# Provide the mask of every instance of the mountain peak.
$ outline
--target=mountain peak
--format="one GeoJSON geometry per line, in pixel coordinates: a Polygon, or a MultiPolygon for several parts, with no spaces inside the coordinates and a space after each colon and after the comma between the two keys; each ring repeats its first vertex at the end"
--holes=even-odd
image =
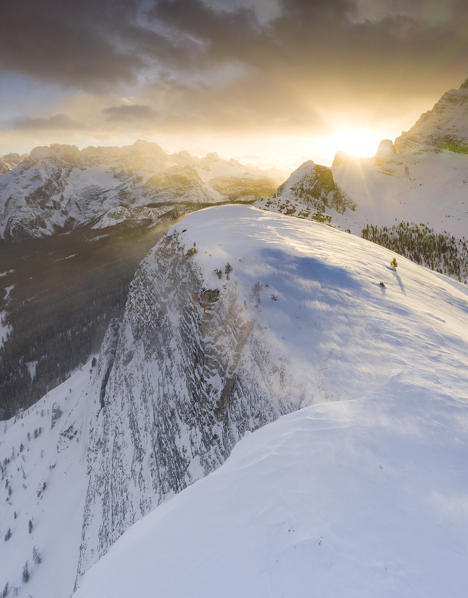
{"type": "Polygon", "coordinates": [[[0,157],[0,175],[5,173],[12,169],[20,163],[26,156],[15,153],[9,153],[0,157]]]}
{"type": "Polygon", "coordinates": [[[151,154],[161,156],[165,156],[166,154],[164,151],[157,143],[145,140],[138,139],[130,146],[132,151],[141,154],[151,154]]]}
{"type": "Polygon", "coordinates": [[[77,146],[64,144],[52,144],[48,146],[37,146],[29,153],[29,160],[33,162],[50,159],[57,159],[66,162],[71,162],[73,163],[79,161],[81,153],[77,146]]]}
{"type": "Polygon", "coordinates": [[[396,150],[400,153],[419,153],[425,151],[433,151],[438,152],[446,150],[458,153],[468,153],[468,78],[459,88],[446,91],[430,111],[423,113],[413,127],[396,139],[395,144],[396,150]]]}
{"type": "Polygon", "coordinates": [[[378,165],[382,164],[386,162],[391,161],[395,159],[396,151],[395,147],[392,141],[388,139],[383,139],[379,144],[377,151],[375,155],[375,164],[378,165]]]}
{"type": "Polygon", "coordinates": [[[335,183],[331,168],[316,164],[311,159],[300,165],[278,189],[274,197],[261,199],[256,205],[266,209],[315,220],[322,222],[331,222],[329,211],[342,214],[348,209],[354,209],[353,203],[348,200],[335,183]]]}

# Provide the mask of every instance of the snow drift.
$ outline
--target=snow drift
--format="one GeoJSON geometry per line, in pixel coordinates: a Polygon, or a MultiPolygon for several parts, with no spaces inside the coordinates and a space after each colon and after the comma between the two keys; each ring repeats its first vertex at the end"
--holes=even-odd
{"type": "Polygon", "coordinates": [[[397,256],[397,270],[388,267],[395,253],[324,225],[243,206],[223,206],[195,212],[173,227],[146,257],[134,278],[122,321],[113,321],[95,365],[92,361],[29,410],[5,424],[1,445],[0,519],[2,536],[11,530],[10,539],[0,543],[0,581],[24,596],[64,598],[77,583],[80,598],[159,593],[164,595],[253,596],[307,595],[324,591],[337,595],[383,595],[404,595],[405,588],[462,588],[467,531],[465,502],[468,491],[463,469],[467,456],[468,402],[467,288],[397,256]],[[69,524],[60,543],[48,532],[67,519],[69,524]],[[224,462],[243,435],[263,427],[242,441],[224,467],[194,485],[224,462]],[[435,554],[440,557],[440,582],[436,583],[435,554]],[[26,559],[30,568],[30,580],[21,580],[26,559]],[[40,565],[33,560],[33,547],[43,555],[40,565]],[[62,500],[65,486],[74,498],[62,500]],[[81,576],[111,549],[107,557],[81,576]]]}
{"type": "Polygon", "coordinates": [[[245,437],[218,471],[190,487],[133,526],[86,575],[76,598],[115,598],[133,595],[257,597],[296,596],[389,596],[414,597],[466,596],[467,518],[468,485],[466,475],[468,412],[468,295],[464,287],[401,258],[396,271],[387,266],[395,255],[380,247],[319,224],[261,212],[251,208],[225,207],[194,213],[173,230],[187,252],[195,246],[194,259],[208,287],[220,290],[220,301],[231,286],[256,315],[256,320],[268,336],[271,355],[287,355],[291,398],[300,391],[302,409],[245,437]],[[229,281],[217,277],[217,268],[228,260],[232,268],[229,281]]]}

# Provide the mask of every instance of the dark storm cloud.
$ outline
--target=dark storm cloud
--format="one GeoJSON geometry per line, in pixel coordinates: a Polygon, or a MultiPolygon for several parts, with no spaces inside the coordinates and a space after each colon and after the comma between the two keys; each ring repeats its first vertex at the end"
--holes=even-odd
{"type": "Polygon", "coordinates": [[[435,94],[460,83],[465,78],[468,61],[468,13],[465,0],[415,0],[411,3],[400,0],[281,0],[269,19],[259,20],[255,4],[264,0],[241,0],[231,3],[226,0],[48,0],[3,0],[0,24],[0,68],[70,87],[100,92],[101,88],[113,89],[120,83],[131,85],[134,106],[110,106],[101,112],[107,122],[121,123],[150,120],[170,126],[185,126],[186,122],[228,127],[244,122],[261,126],[319,126],[318,108],[333,103],[349,104],[391,102],[414,95],[435,94]]]}
{"type": "Polygon", "coordinates": [[[88,89],[123,82],[133,82],[141,69],[145,67],[148,55],[159,55],[162,60],[169,60],[172,54],[177,55],[177,47],[163,36],[146,29],[138,23],[142,5],[136,0],[2,0],[0,16],[0,70],[18,73],[66,86],[88,89]]]}
{"type": "Polygon", "coordinates": [[[9,122],[5,128],[14,130],[23,131],[58,130],[76,130],[81,129],[84,127],[79,123],[65,114],[56,114],[48,117],[23,117],[17,118],[9,122]]]}
{"type": "Polygon", "coordinates": [[[148,15],[150,19],[199,42],[197,60],[199,68],[222,68],[236,62],[246,66],[243,76],[220,87],[209,86],[186,89],[184,96],[187,111],[203,111],[203,105],[207,106],[206,115],[236,126],[244,117],[250,126],[255,119],[266,126],[298,128],[302,126],[319,131],[320,119],[316,112],[332,103],[347,106],[396,104],[415,95],[437,95],[445,89],[456,86],[465,78],[468,61],[468,11],[463,0],[436,2],[432,0],[416,0],[411,3],[392,0],[281,0],[277,14],[267,24],[259,25],[253,6],[232,10],[221,10],[200,0],[160,0],[148,15]]]}
{"type": "Polygon", "coordinates": [[[463,0],[447,3],[447,9],[443,15],[433,0],[415,1],[412,11],[399,10],[400,3],[390,0],[379,3],[381,7],[379,20],[368,20],[366,12],[372,17],[372,4],[353,0],[282,0],[280,15],[266,27],[260,28],[251,11],[243,10],[221,12],[208,7],[202,0],[160,0],[153,12],[154,19],[205,42],[204,58],[212,64],[232,60],[239,60],[259,70],[267,71],[271,77],[289,82],[318,85],[330,83],[344,89],[344,84],[356,84],[372,87],[379,85],[387,88],[404,83],[417,87],[422,83],[432,85],[435,80],[428,82],[427,77],[445,76],[445,80],[458,74],[468,62],[468,11],[463,0]]]}
{"type": "Polygon", "coordinates": [[[152,120],[157,117],[157,113],[154,109],[147,105],[133,104],[131,105],[111,106],[103,109],[102,111],[108,121],[120,121],[127,122],[133,120],[152,120]]]}

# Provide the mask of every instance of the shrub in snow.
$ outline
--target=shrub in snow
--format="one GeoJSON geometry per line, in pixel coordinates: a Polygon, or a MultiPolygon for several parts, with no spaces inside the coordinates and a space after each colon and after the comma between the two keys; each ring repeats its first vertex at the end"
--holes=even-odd
{"type": "Polygon", "coordinates": [[[62,416],[63,412],[62,411],[58,405],[54,404],[52,408],[51,427],[52,428],[54,427],[58,419],[62,416]]]}
{"type": "Polygon", "coordinates": [[[42,557],[37,548],[34,545],[33,550],[33,559],[36,564],[40,564],[42,561],[42,557]]]}
{"type": "Polygon", "coordinates": [[[225,268],[225,273],[228,280],[229,280],[230,276],[230,272],[231,273],[233,268],[232,267],[229,262],[227,262],[225,268]]]}
{"type": "Polygon", "coordinates": [[[26,561],[24,567],[23,566],[22,578],[24,583],[28,583],[29,579],[30,579],[30,575],[28,561],[26,561]]]}
{"type": "Polygon", "coordinates": [[[186,256],[192,256],[196,254],[197,252],[196,244],[194,241],[193,247],[188,250],[186,254],[186,256]]]}

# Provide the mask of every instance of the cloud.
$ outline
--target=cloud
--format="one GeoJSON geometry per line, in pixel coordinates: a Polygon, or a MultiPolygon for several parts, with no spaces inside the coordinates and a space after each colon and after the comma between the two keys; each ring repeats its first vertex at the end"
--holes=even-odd
{"type": "Polygon", "coordinates": [[[75,2],[64,0],[3,0],[0,24],[0,69],[21,74],[75,91],[83,90],[96,98],[96,113],[77,120],[91,122],[107,130],[111,127],[132,129],[146,124],[163,130],[191,128],[222,129],[326,131],[328,111],[366,109],[379,119],[386,111],[401,114],[410,98],[436,97],[446,89],[457,85],[468,75],[468,13],[464,0],[416,0],[410,3],[399,0],[270,0],[115,0],[82,0],[75,2]]]}
{"type": "Polygon", "coordinates": [[[128,51],[118,39],[121,33],[123,37],[131,37],[130,33],[125,36],[125,32],[137,18],[138,3],[131,0],[105,0],[98,2],[91,0],[81,0],[77,2],[62,0],[21,0],[3,0],[0,24],[0,68],[5,71],[19,73],[61,85],[88,89],[116,83],[134,81],[136,74],[144,65],[144,59],[137,54],[128,51]]]}
{"type": "Polygon", "coordinates": [[[320,132],[326,128],[327,110],[354,111],[366,106],[375,118],[382,118],[386,110],[398,114],[410,97],[437,96],[446,89],[457,85],[464,78],[468,62],[467,13],[461,1],[449,0],[440,19],[433,18],[438,10],[433,0],[416,0],[412,7],[398,0],[286,0],[279,2],[279,9],[267,22],[259,23],[254,1],[227,11],[226,6],[197,0],[160,0],[147,16],[168,30],[199,42],[186,63],[208,75],[213,69],[225,68],[236,61],[245,67],[242,76],[218,89],[209,84],[186,85],[183,64],[177,68],[172,63],[170,81],[159,81],[155,86],[164,89],[171,112],[185,121],[188,115],[195,121],[209,120],[217,127],[255,126],[320,132]],[[195,57],[197,67],[192,66],[195,57]]]}
{"type": "Polygon", "coordinates": [[[157,116],[158,113],[150,106],[141,104],[128,104],[130,105],[111,106],[104,108],[102,111],[108,121],[117,122],[126,122],[134,120],[143,121],[154,120],[157,116]]]}
{"type": "Polygon", "coordinates": [[[79,130],[85,128],[81,124],[65,114],[57,114],[45,117],[21,117],[14,119],[7,124],[7,128],[19,131],[31,131],[64,130],[79,130]]]}
{"type": "Polygon", "coordinates": [[[415,0],[411,3],[398,0],[275,0],[267,19],[258,16],[265,13],[265,0],[245,0],[236,3],[218,0],[82,0],[75,2],[60,0],[3,0],[0,24],[0,68],[62,85],[84,89],[98,89],[110,85],[140,83],[142,73],[169,73],[176,76],[191,70],[207,71],[217,65],[236,62],[277,75],[279,70],[286,81],[296,73],[322,82],[337,71],[347,83],[356,75],[375,81],[374,75],[380,62],[379,81],[384,80],[386,67],[393,72],[402,66],[405,75],[411,67],[414,78],[421,80],[417,67],[426,75],[428,70],[437,71],[443,66],[466,64],[468,55],[466,27],[468,18],[464,0],[448,0],[442,3],[431,0],[415,0]],[[435,56],[437,64],[430,69],[431,57],[435,56]]]}
{"type": "Polygon", "coordinates": [[[401,2],[379,0],[380,12],[372,12],[372,3],[352,0],[283,0],[280,4],[280,13],[265,27],[260,26],[252,9],[244,8],[231,11],[219,11],[200,0],[160,0],[150,15],[170,29],[179,31],[200,41],[200,63],[210,65],[238,60],[263,73],[268,72],[270,80],[278,81],[281,77],[285,84],[289,83],[315,86],[332,82],[343,89],[350,85],[380,86],[405,82],[407,87],[414,81],[419,85],[429,75],[440,74],[443,69],[453,71],[466,65],[468,57],[467,34],[461,23],[467,23],[467,13],[461,1],[452,2],[441,21],[428,23],[427,12],[435,13],[433,0],[417,1],[411,11],[400,10],[401,2]]]}

